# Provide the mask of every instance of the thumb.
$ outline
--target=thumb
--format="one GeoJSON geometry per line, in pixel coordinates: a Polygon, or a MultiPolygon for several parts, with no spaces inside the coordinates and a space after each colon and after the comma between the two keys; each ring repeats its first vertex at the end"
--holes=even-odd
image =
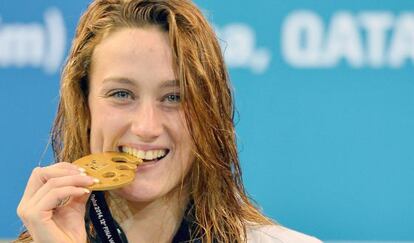
{"type": "Polygon", "coordinates": [[[79,197],[73,198],[73,205],[72,207],[76,210],[82,213],[83,214],[85,214],[86,206],[86,204],[90,196],[90,194],[86,194],[79,197]]]}

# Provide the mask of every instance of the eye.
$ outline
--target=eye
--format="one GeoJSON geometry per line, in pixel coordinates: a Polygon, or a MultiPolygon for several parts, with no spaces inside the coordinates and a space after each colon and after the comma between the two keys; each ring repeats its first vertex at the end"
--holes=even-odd
{"type": "Polygon", "coordinates": [[[133,94],[130,91],[126,90],[113,90],[109,92],[108,92],[107,96],[110,97],[114,98],[118,100],[123,100],[132,99],[134,98],[133,94]]]}
{"type": "Polygon", "coordinates": [[[165,96],[164,99],[166,101],[170,103],[180,103],[181,99],[181,98],[180,94],[169,94],[165,96]]]}

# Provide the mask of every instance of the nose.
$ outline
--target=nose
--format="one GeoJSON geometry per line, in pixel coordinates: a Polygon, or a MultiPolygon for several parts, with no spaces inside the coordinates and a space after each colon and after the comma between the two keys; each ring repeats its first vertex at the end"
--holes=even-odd
{"type": "Polygon", "coordinates": [[[158,137],[159,137],[162,132],[162,125],[161,116],[158,111],[156,106],[157,105],[150,101],[145,101],[138,105],[136,110],[132,114],[133,118],[132,119],[131,129],[132,133],[140,138],[142,142],[149,142],[153,141],[158,137]]]}

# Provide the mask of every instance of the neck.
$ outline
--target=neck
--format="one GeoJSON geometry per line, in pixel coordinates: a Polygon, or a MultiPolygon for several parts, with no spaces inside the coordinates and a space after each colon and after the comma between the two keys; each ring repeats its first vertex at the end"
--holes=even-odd
{"type": "Polygon", "coordinates": [[[174,235],[181,223],[188,201],[188,194],[184,193],[171,193],[171,195],[149,202],[134,202],[128,201],[119,197],[114,194],[109,195],[115,205],[110,208],[117,208],[119,212],[113,212],[113,216],[124,230],[129,242],[171,242],[174,235]]]}

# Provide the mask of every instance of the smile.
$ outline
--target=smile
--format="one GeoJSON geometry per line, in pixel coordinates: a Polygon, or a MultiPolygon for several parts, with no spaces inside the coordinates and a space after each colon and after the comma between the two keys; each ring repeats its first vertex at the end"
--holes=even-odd
{"type": "Polygon", "coordinates": [[[136,157],[142,159],[144,163],[147,162],[151,162],[158,161],[164,158],[169,152],[169,150],[167,149],[149,150],[143,151],[145,150],[140,150],[130,147],[122,146],[121,149],[121,151],[136,157]]]}

